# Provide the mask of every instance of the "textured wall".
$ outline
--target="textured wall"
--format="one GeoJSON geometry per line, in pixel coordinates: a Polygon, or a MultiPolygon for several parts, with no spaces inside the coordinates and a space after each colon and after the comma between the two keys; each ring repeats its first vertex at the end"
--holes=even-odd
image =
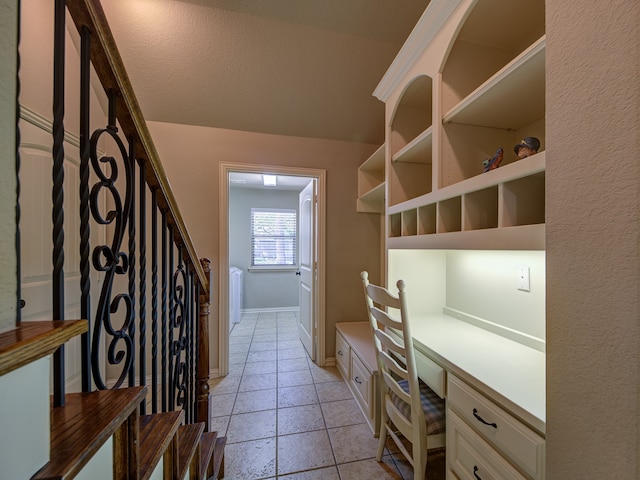
{"type": "MultiPolygon", "coordinates": [[[[357,167],[375,150],[376,146],[356,143],[253,133],[155,122],[149,122],[149,127],[178,204],[199,256],[206,256],[213,261],[214,279],[213,318],[217,318],[218,278],[219,216],[219,166],[220,162],[286,166],[326,170],[326,253],[325,276],[326,288],[325,301],[325,346],[326,358],[335,356],[335,322],[367,320],[359,273],[369,268],[373,279],[380,277],[380,218],[378,214],[356,213],[357,179],[357,167]]],[[[217,320],[210,325],[212,369],[217,365],[217,320]]]]}
{"type": "Polygon", "coordinates": [[[640,339],[638,262],[640,131],[639,33],[640,3],[636,0],[588,1],[550,0],[547,4],[547,118],[546,155],[547,175],[547,480],[585,479],[640,479],[639,436],[640,339]]]}
{"type": "Polygon", "coordinates": [[[15,166],[15,136],[16,114],[15,110],[17,33],[17,2],[13,0],[0,0],[0,167],[4,174],[0,176],[0,262],[2,269],[0,276],[0,332],[11,328],[15,325],[16,307],[16,293],[17,279],[16,275],[15,222],[16,185],[15,166]]]}

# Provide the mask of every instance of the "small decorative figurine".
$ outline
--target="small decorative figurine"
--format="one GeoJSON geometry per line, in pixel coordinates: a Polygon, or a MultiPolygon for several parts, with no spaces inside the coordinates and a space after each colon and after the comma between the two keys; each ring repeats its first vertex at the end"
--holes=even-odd
{"type": "Polygon", "coordinates": [[[525,137],[520,143],[514,146],[514,151],[518,158],[521,159],[533,155],[537,153],[540,147],[540,142],[538,138],[534,137],[525,137]]]}
{"type": "Polygon", "coordinates": [[[499,147],[491,159],[485,159],[483,162],[483,173],[498,168],[503,159],[503,147],[499,147]]]}

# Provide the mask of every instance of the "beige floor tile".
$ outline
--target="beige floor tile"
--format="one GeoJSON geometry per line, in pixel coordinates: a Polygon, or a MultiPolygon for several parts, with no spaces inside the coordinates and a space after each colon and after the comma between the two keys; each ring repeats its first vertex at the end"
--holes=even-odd
{"type": "Polygon", "coordinates": [[[336,367],[319,367],[315,364],[310,366],[311,372],[315,382],[318,383],[339,381],[343,380],[341,375],[338,371],[336,367]]]}
{"type": "Polygon", "coordinates": [[[277,456],[278,460],[277,465],[277,474],[280,475],[331,466],[334,465],[334,458],[326,429],[315,431],[283,436],[278,436],[277,456]]]}
{"type": "Polygon", "coordinates": [[[276,414],[275,410],[267,410],[265,411],[237,414],[231,416],[227,432],[227,443],[236,443],[259,439],[267,438],[276,436],[276,414]]]}
{"type": "Polygon", "coordinates": [[[325,382],[316,384],[316,388],[320,403],[342,400],[352,399],[353,397],[349,389],[344,381],[336,381],[334,382],[325,382]]]}
{"type": "Polygon", "coordinates": [[[276,331],[271,333],[259,334],[253,335],[252,342],[255,343],[259,343],[268,342],[273,343],[277,341],[277,335],[276,331]]]}
{"type": "Polygon", "coordinates": [[[277,353],[278,360],[290,359],[295,358],[306,358],[307,354],[304,347],[300,347],[296,348],[284,349],[285,350],[279,349],[277,353]]]}
{"type": "Polygon", "coordinates": [[[404,480],[390,456],[383,456],[382,461],[377,463],[376,458],[341,464],[338,467],[341,480],[361,480],[365,479],[386,480],[404,480]]]}
{"type": "Polygon", "coordinates": [[[267,389],[267,390],[240,392],[237,395],[232,413],[234,414],[245,413],[267,410],[276,410],[277,404],[276,389],[267,389]]]}
{"type": "Polygon", "coordinates": [[[224,394],[233,393],[237,392],[241,381],[242,376],[236,375],[227,375],[227,376],[209,380],[210,390],[210,394],[224,394]]]}
{"type": "Polygon", "coordinates": [[[300,348],[302,345],[301,341],[298,339],[294,340],[280,340],[278,343],[278,349],[285,349],[300,348]]]}
{"type": "Polygon", "coordinates": [[[241,352],[237,353],[230,353],[229,356],[229,362],[230,366],[236,364],[240,364],[244,369],[244,365],[246,361],[248,353],[246,352],[241,352]]]}
{"type": "Polygon", "coordinates": [[[270,362],[275,363],[277,358],[277,354],[276,350],[265,350],[263,351],[250,351],[247,356],[246,361],[247,363],[264,362],[270,362]]]}
{"type": "Polygon", "coordinates": [[[285,387],[303,385],[308,385],[313,384],[313,379],[309,370],[310,369],[304,370],[299,370],[287,372],[278,372],[278,387],[285,387]]]}
{"type": "Polygon", "coordinates": [[[300,385],[302,386],[288,387],[283,387],[278,389],[278,408],[288,407],[312,404],[318,404],[318,398],[314,385],[300,385]]]}
{"type": "Polygon", "coordinates": [[[230,344],[229,347],[229,352],[230,354],[243,353],[248,353],[249,349],[251,345],[250,343],[238,343],[234,344],[230,344]]]}
{"type": "Polygon", "coordinates": [[[306,358],[302,357],[303,358],[283,359],[277,361],[277,372],[284,372],[300,370],[305,370],[309,371],[308,362],[306,358]]]}
{"type": "MultiPolygon", "coordinates": [[[[322,403],[321,406],[327,428],[339,427],[364,423],[366,422],[366,420],[355,400],[352,397],[351,399],[322,403]]],[[[371,430],[369,434],[373,435],[371,430]]]]}
{"type": "Polygon", "coordinates": [[[277,348],[277,343],[276,341],[272,341],[270,342],[252,342],[250,347],[249,352],[256,352],[268,350],[274,350],[274,352],[277,348]]]}
{"type": "Polygon", "coordinates": [[[273,389],[277,387],[277,377],[276,373],[269,373],[267,374],[247,375],[243,375],[242,379],[239,383],[238,392],[242,392],[273,389]]]}
{"type": "Polygon", "coordinates": [[[218,432],[219,436],[226,436],[227,431],[230,418],[230,416],[224,416],[220,417],[211,417],[209,421],[209,431],[218,432]]]}
{"type": "Polygon", "coordinates": [[[375,458],[378,443],[378,439],[374,437],[372,431],[366,423],[364,424],[352,425],[343,427],[331,428],[328,431],[337,464],[375,458]]]}
{"type": "Polygon", "coordinates": [[[332,467],[321,468],[293,474],[283,476],[281,475],[276,478],[283,480],[340,480],[340,476],[338,475],[338,471],[336,467],[332,465],[332,467]]]}
{"type": "Polygon", "coordinates": [[[325,428],[325,424],[320,406],[317,404],[285,408],[279,408],[277,411],[277,434],[280,436],[289,434],[306,432],[325,428]]]}
{"type": "Polygon", "coordinates": [[[227,444],[225,448],[225,480],[246,480],[263,479],[276,476],[276,438],[270,438],[233,444],[227,444]]]}
{"type": "Polygon", "coordinates": [[[220,417],[219,416],[231,415],[236,397],[236,393],[232,393],[228,394],[212,395],[209,398],[209,412],[210,416],[220,417]]]}
{"type": "Polygon", "coordinates": [[[272,361],[268,361],[264,362],[258,362],[246,363],[244,371],[244,375],[259,375],[272,373],[276,373],[276,363],[272,361]]]}

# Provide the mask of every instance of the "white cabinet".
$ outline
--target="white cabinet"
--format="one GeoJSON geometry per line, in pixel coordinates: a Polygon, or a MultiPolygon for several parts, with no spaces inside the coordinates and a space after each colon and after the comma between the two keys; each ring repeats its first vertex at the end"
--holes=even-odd
{"type": "Polygon", "coordinates": [[[545,440],[515,417],[504,410],[501,405],[477,391],[453,375],[448,375],[447,418],[447,464],[461,478],[473,478],[473,471],[479,478],[502,478],[506,479],[529,478],[540,480],[544,478],[544,462],[545,440]]]}
{"type": "Polygon", "coordinates": [[[380,421],[380,403],[377,373],[377,363],[371,328],[369,322],[336,323],[336,366],[343,377],[353,396],[364,415],[367,422],[376,437],[379,433],[380,421]]]}

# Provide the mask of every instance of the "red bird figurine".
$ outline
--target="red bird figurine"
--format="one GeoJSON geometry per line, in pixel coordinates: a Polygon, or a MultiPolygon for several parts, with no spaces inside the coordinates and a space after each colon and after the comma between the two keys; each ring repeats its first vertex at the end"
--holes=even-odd
{"type": "Polygon", "coordinates": [[[484,168],[483,173],[495,169],[499,167],[503,159],[503,148],[501,147],[497,149],[497,150],[494,156],[490,159],[484,159],[483,164],[484,168]]]}

